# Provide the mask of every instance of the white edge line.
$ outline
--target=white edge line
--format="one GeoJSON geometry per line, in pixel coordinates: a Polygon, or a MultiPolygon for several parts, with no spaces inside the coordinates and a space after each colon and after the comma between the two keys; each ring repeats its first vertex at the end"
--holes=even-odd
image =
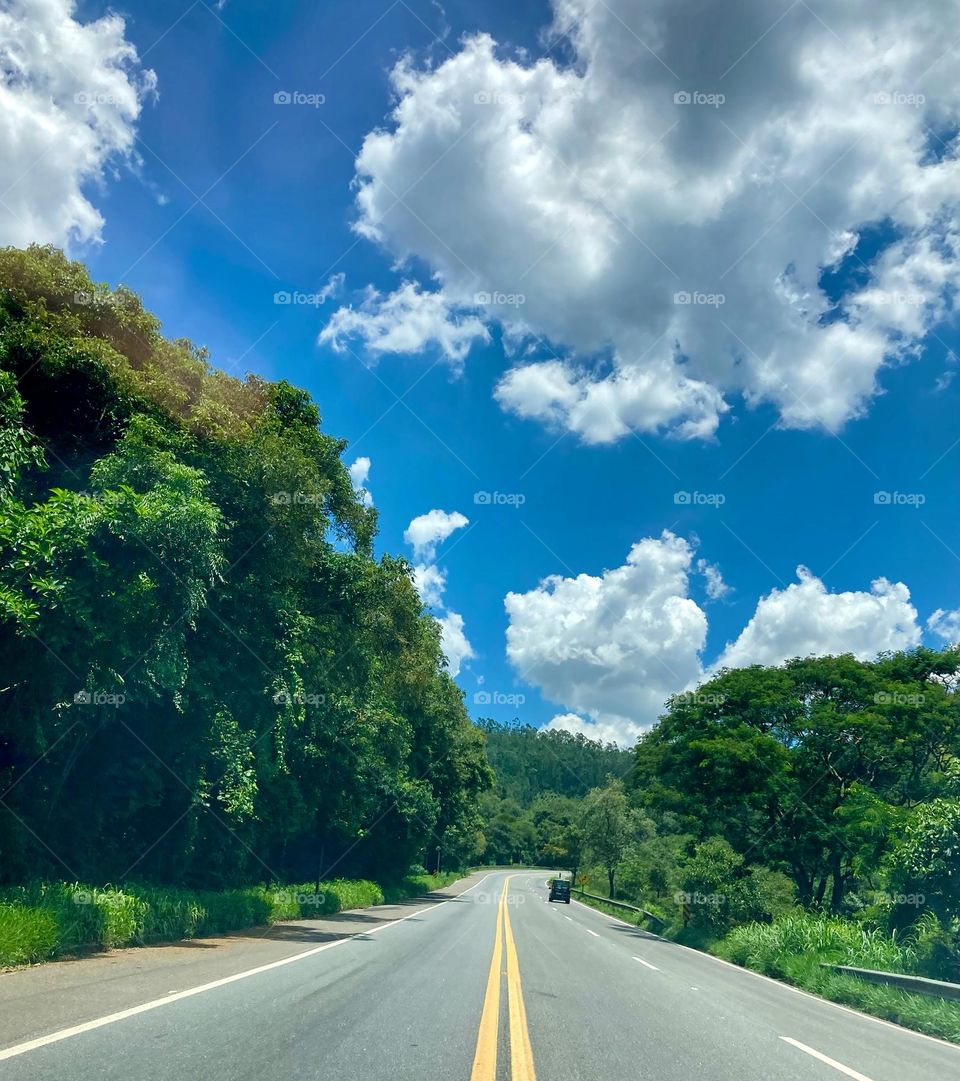
{"type": "Polygon", "coordinates": [[[781,1035],[779,1039],[789,1044],[857,1081],[872,1081],[867,1076],[853,1069],[842,1064],[822,1053],[790,1037],[781,1035]]]}
{"type": "MultiPolygon", "coordinates": [[[[651,938],[693,953],[702,958],[708,959],[737,971],[765,981],[785,990],[802,996],[820,1004],[828,1006],[858,1018],[875,1023],[901,1033],[924,1039],[954,1051],[960,1051],[960,1045],[876,1017],[821,997],[748,968],[727,961],[714,955],[654,934],[650,932],[643,932],[651,938]]],[[[599,916],[638,930],[643,930],[634,925],[577,901],[573,902],[599,916]]]]}
{"type": "Polygon", "coordinates": [[[635,955],[632,955],[634,960],[640,963],[650,969],[656,971],[660,971],[658,968],[649,962],[635,955]]]}
{"type": "Polygon", "coordinates": [[[422,915],[458,899],[483,882],[495,872],[491,872],[455,897],[413,912],[369,930],[363,931],[254,968],[184,990],[166,994],[163,998],[156,999],[73,1026],[0,1050],[0,1061],[19,1056],[40,1048],[170,1004],[272,970],[294,963],[351,941],[356,938],[369,936],[418,915],[422,915]]]}

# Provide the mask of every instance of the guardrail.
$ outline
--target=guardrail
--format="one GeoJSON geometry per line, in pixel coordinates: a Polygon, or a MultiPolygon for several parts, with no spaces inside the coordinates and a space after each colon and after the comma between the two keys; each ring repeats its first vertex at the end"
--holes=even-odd
{"type": "Polygon", "coordinates": [[[821,966],[841,973],[854,976],[870,982],[897,987],[902,990],[945,998],[960,1000],[960,984],[909,975],[889,973],[850,966],[834,965],[823,963],[821,966]]]}
{"type": "Polygon", "coordinates": [[[652,920],[661,925],[665,925],[665,921],[660,917],[640,907],[597,895],[587,893],[581,889],[577,891],[580,896],[601,902],[605,904],[622,910],[626,910],[641,914],[646,918],[652,920]]]}

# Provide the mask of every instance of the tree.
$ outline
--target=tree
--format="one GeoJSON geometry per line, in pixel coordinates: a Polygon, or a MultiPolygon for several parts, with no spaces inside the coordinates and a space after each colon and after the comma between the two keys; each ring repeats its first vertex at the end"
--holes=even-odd
{"type": "Polygon", "coordinates": [[[584,846],[590,857],[602,866],[607,873],[610,898],[615,898],[615,874],[634,836],[631,810],[621,781],[611,781],[606,787],[590,790],[584,801],[582,816],[582,829],[584,846]]]}
{"type": "Polygon", "coordinates": [[[471,860],[483,841],[478,799],[492,784],[482,733],[472,726],[441,651],[439,626],[421,605],[406,560],[372,555],[377,513],[358,500],[342,458],[346,443],[326,433],[309,394],[284,382],[232,378],[210,366],[205,350],[162,336],[160,325],[131,291],[92,283],[85,269],[53,248],[0,249],[0,667],[9,675],[0,691],[0,785],[11,813],[0,816],[1,881],[44,876],[120,881],[127,876],[206,887],[278,878],[303,882],[325,872],[394,878],[443,843],[447,861],[471,860]]]}

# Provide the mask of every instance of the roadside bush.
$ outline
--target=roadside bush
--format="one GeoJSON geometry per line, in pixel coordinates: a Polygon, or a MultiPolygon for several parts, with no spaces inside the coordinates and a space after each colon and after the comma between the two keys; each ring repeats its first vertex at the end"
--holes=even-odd
{"type": "Polygon", "coordinates": [[[349,909],[368,907],[427,893],[455,881],[460,875],[452,872],[440,875],[412,874],[386,889],[371,881],[338,879],[316,884],[257,886],[220,891],[190,890],[142,885],[95,887],[80,883],[41,882],[0,890],[0,966],[34,963],[85,949],[143,945],[218,934],[285,920],[315,918],[349,909]]]}
{"type": "MultiPolygon", "coordinates": [[[[871,983],[822,967],[826,964],[845,965],[908,974],[927,975],[925,940],[920,933],[903,939],[879,929],[869,929],[849,920],[797,912],[767,924],[754,923],[737,928],[711,948],[717,956],[794,985],[829,999],[941,1038],[960,1042],[960,1004],[871,983]]],[[[928,921],[927,934],[934,934],[928,921]]]]}

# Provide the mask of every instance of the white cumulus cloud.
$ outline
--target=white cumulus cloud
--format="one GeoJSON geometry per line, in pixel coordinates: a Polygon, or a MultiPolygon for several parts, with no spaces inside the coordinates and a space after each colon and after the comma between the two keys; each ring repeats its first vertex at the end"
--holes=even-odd
{"type": "Polygon", "coordinates": [[[433,564],[421,564],[414,565],[414,585],[424,605],[428,607],[439,608],[443,603],[443,596],[446,586],[446,571],[433,564]]]}
{"type": "Polygon", "coordinates": [[[141,68],[135,47],[126,40],[124,19],[113,12],[89,23],[76,20],[76,5],[70,0],[9,0],[0,12],[0,244],[23,246],[31,242],[65,244],[98,241],[105,221],[89,195],[113,164],[135,161],[136,126],[144,100],[155,91],[155,73],[141,68]]]}
{"type": "Polygon", "coordinates": [[[645,729],[641,726],[627,722],[612,723],[586,719],[573,712],[555,715],[543,728],[547,730],[566,731],[576,735],[582,735],[588,739],[605,743],[616,743],[625,748],[633,745],[645,729]]]}
{"type": "Polygon", "coordinates": [[[459,613],[451,611],[438,619],[441,629],[441,644],[443,651],[447,658],[449,667],[449,674],[454,678],[458,676],[463,662],[472,658],[476,655],[465,633],[463,617],[459,613]]]}
{"type": "MultiPolygon", "coordinates": [[[[547,726],[629,746],[660,717],[669,696],[691,689],[723,668],[755,664],[776,665],[794,657],[850,653],[865,661],[882,652],[911,649],[920,643],[920,629],[907,585],[878,577],[867,591],[830,592],[822,581],[800,566],[798,581],[761,597],[748,624],[712,665],[703,658],[708,626],[707,615],[688,594],[692,572],[707,575],[707,596],[714,600],[729,590],[717,566],[696,557],[692,544],[666,530],[659,538],[644,538],[632,547],[624,564],[597,575],[549,576],[527,593],[507,593],[507,656],[521,679],[537,687],[544,698],[564,708],[547,726]]],[[[927,621],[928,628],[947,640],[960,641],[960,612],[937,611],[927,621]]]]}
{"type": "Polygon", "coordinates": [[[448,512],[438,509],[433,509],[412,519],[404,533],[404,540],[413,547],[415,557],[419,560],[433,561],[437,546],[457,530],[468,525],[469,521],[461,512],[448,512]]]}
{"type": "Polygon", "coordinates": [[[349,467],[348,471],[354,488],[365,506],[372,507],[373,503],[372,494],[366,486],[371,466],[371,459],[366,456],[360,456],[349,467]]]}
{"type": "Polygon", "coordinates": [[[360,307],[341,307],[332,316],[319,335],[319,342],[341,352],[352,339],[361,343],[368,355],[419,353],[430,345],[438,348],[443,357],[456,368],[460,366],[475,340],[487,341],[489,335],[483,323],[475,315],[458,315],[442,292],[425,292],[416,283],[407,281],[394,292],[385,296],[369,286],[360,307]]]}
{"type": "Polygon", "coordinates": [[[436,565],[435,561],[437,547],[456,531],[468,525],[470,521],[461,513],[434,509],[412,519],[404,534],[405,541],[413,547],[417,562],[413,569],[413,582],[423,604],[427,607],[439,610],[436,617],[441,629],[441,646],[448,661],[450,675],[456,677],[460,672],[463,663],[475,657],[475,653],[466,635],[464,620],[460,613],[448,609],[444,611],[444,594],[446,587],[446,571],[436,565]]]}
{"type": "Polygon", "coordinates": [[[544,697],[613,730],[618,729],[624,738],[655,721],[669,695],[697,682],[702,674],[700,655],[706,640],[707,620],[705,613],[688,595],[693,550],[686,540],[666,531],[658,539],[646,538],[633,545],[624,564],[597,576],[582,574],[572,578],[551,575],[527,593],[508,593],[504,601],[508,617],[507,655],[521,678],[538,687],[544,697]]]}
{"type": "Polygon", "coordinates": [[[520,416],[573,431],[588,443],[608,443],[632,431],[666,430],[685,438],[710,437],[737,396],[748,404],[771,403],[787,426],[833,430],[867,410],[883,367],[915,356],[927,332],[946,316],[960,278],[960,164],[956,132],[960,117],[960,86],[944,29],[956,20],[953,0],[906,5],[896,0],[829,0],[774,10],[767,0],[607,0],[553,0],[554,20],[544,38],[564,44],[536,58],[506,50],[484,33],[468,36],[442,64],[420,66],[407,57],[391,73],[397,102],[387,125],[368,134],[357,160],[359,232],[379,244],[401,265],[423,264],[439,289],[427,295],[408,282],[392,297],[374,297],[363,312],[339,312],[325,333],[333,343],[348,332],[359,334],[372,352],[439,345],[457,361],[482,330],[473,313],[502,324],[507,342],[527,344],[495,392],[502,406],[520,416]],[[846,260],[860,271],[839,301],[825,290],[823,274],[846,260]],[[857,251],[858,240],[871,228],[883,242],[857,251]],[[552,342],[539,356],[529,343],[552,342]]]}
{"type": "Polygon", "coordinates": [[[960,643],[960,609],[954,610],[946,610],[939,608],[926,621],[926,628],[939,637],[945,642],[951,645],[960,643]]]}
{"type": "Polygon", "coordinates": [[[879,578],[872,582],[870,592],[860,591],[830,593],[822,581],[803,567],[797,569],[798,581],[781,590],[775,589],[760,599],[754,615],[735,641],[727,646],[714,667],[738,667],[753,664],[775,665],[793,657],[814,655],[851,653],[861,660],[873,659],[878,652],[908,649],[919,644],[920,636],[916,610],[910,602],[910,592],[906,585],[879,578]]]}

